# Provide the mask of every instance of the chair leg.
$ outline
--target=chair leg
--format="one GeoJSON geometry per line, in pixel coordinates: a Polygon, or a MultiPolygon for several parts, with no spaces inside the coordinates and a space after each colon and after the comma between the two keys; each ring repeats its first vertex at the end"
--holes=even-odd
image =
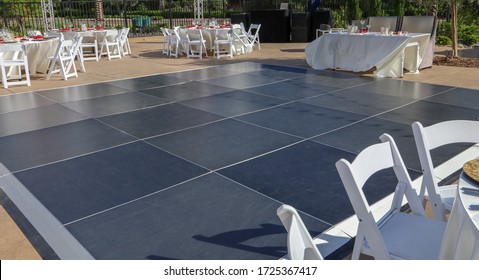
{"type": "Polygon", "coordinates": [[[3,85],[5,89],[8,89],[7,76],[7,75],[6,71],[5,66],[2,65],[1,67],[2,81],[3,85]]]}
{"type": "Polygon", "coordinates": [[[31,82],[30,77],[29,68],[27,63],[24,64],[25,73],[25,77],[27,81],[27,85],[30,86],[31,86],[31,82]]]}
{"type": "Polygon", "coordinates": [[[108,60],[111,60],[110,51],[108,44],[106,44],[106,48],[108,60]]]}
{"type": "Polygon", "coordinates": [[[60,71],[61,75],[63,75],[64,80],[68,80],[67,70],[63,62],[63,61],[60,60],[60,71]]]}
{"type": "Polygon", "coordinates": [[[96,41],[95,40],[95,44],[94,49],[96,61],[99,61],[99,57],[98,48],[96,41]]]}
{"type": "Polygon", "coordinates": [[[55,70],[56,66],[56,64],[57,60],[55,58],[53,61],[52,59],[50,66],[48,70],[48,74],[47,75],[46,80],[50,80],[51,78],[51,76],[55,70]]]}
{"type": "Polygon", "coordinates": [[[80,69],[84,74],[86,71],[86,69],[84,63],[83,55],[81,54],[77,55],[78,59],[79,58],[80,65],[80,69]]]}
{"type": "Polygon", "coordinates": [[[361,230],[358,230],[358,232],[355,241],[352,254],[352,260],[359,260],[361,251],[363,244],[365,236],[361,230]]]}

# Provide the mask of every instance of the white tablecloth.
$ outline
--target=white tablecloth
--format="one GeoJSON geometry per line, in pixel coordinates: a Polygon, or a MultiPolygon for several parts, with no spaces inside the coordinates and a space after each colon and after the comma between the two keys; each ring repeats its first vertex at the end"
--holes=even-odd
{"type": "Polygon", "coordinates": [[[440,259],[479,259],[479,183],[474,182],[462,174],[459,183],[457,192],[452,211],[449,218],[440,253],[440,259]]]}
{"type": "Polygon", "coordinates": [[[58,39],[54,38],[56,39],[51,39],[39,41],[32,41],[26,42],[26,50],[28,59],[29,69],[30,74],[41,73],[46,73],[49,66],[49,62],[46,58],[55,54],[56,49],[58,45],[58,39]]]}
{"type": "MultiPolygon", "coordinates": [[[[65,40],[70,40],[74,39],[76,35],[80,34],[81,35],[88,35],[93,34],[95,37],[98,43],[102,42],[104,39],[106,32],[106,30],[91,30],[87,31],[74,31],[62,32],[63,35],[65,40]]],[[[118,31],[117,29],[112,29],[111,28],[117,37],[118,31]]]]}
{"type": "MultiPolygon", "coordinates": [[[[46,73],[49,66],[49,62],[46,58],[54,55],[58,44],[58,38],[49,39],[34,41],[26,41],[19,43],[14,44],[25,44],[28,61],[30,75],[33,75],[37,73],[46,73]]],[[[16,74],[16,68],[14,67],[9,70],[9,75],[16,74]]],[[[6,54],[6,58],[12,57],[14,54],[6,54]]]]}
{"type": "Polygon", "coordinates": [[[378,33],[370,33],[364,34],[332,33],[326,33],[306,46],[305,53],[307,62],[313,69],[332,69],[339,68],[356,72],[366,71],[376,66],[375,74],[380,77],[402,77],[402,68],[413,71],[416,52],[414,48],[406,48],[408,43],[418,42],[420,48],[419,53],[419,65],[425,54],[430,35],[426,34],[413,33],[406,35],[396,35],[384,36],[378,33]],[[402,58],[404,54],[404,65],[402,65],[402,58]]]}

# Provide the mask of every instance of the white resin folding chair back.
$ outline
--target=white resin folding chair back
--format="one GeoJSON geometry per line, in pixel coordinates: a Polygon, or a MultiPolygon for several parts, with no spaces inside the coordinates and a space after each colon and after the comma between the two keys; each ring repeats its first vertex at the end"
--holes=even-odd
{"type": "Polygon", "coordinates": [[[320,24],[320,28],[318,29],[316,29],[316,38],[318,38],[322,35],[326,33],[330,33],[331,31],[331,26],[327,24],[320,24]]]}
{"type": "Polygon", "coordinates": [[[454,200],[456,193],[457,185],[442,186],[438,187],[438,180],[435,173],[430,151],[442,146],[449,144],[460,143],[479,143],[479,121],[461,120],[454,120],[439,123],[426,127],[419,122],[412,123],[412,127],[420,160],[423,173],[423,178],[421,186],[420,197],[429,200],[432,208],[435,219],[446,221],[445,210],[451,210],[453,205],[454,200]]]}
{"type": "Polygon", "coordinates": [[[296,209],[288,205],[282,205],[277,210],[277,214],[286,229],[288,233],[287,238],[288,255],[290,260],[323,260],[322,256],[310,235],[301,218],[297,212],[296,209]]]}
{"type": "Polygon", "coordinates": [[[29,74],[28,59],[26,53],[25,45],[21,44],[2,44],[0,47],[0,63],[1,75],[2,83],[4,88],[15,85],[24,85],[31,86],[30,78],[29,74]],[[13,54],[11,58],[7,58],[7,54],[13,54]],[[25,73],[26,74],[22,74],[22,66],[25,73]],[[14,79],[14,82],[9,80],[14,79]]]}
{"type": "Polygon", "coordinates": [[[260,50],[260,42],[259,33],[261,28],[261,24],[251,24],[247,33],[251,43],[258,46],[258,50],[260,50]]]}
{"type": "Polygon", "coordinates": [[[379,32],[381,31],[381,27],[386,27],[391,31],[395,31],[397,30],[398,22],[398,17],[396,16],[372,16],[368,18],[368,25],[370,25],[369,32],[379,32]]]}
{"type": "Polygon", "coordinates": [[[358,230],[354,246],[352,258],[358,260],[361,252],[379,259],[438,259],[440,248],[445,229],[447,223],[440,221],[430,220],[426,216],[416,192],[412,187],[411,180],[394,141],[390,135],[383,134],[380,138],[383,143],[372,145],[360,152],[352,163],[342,159],[337,162],[336,166],[349,198],[359,221],[358,230]],[[367,180],[374,174],[381,170],[392,168],[398,181],[389,211],[377,221],[374,217],[372,211],[364,193],[363,188],[367,180]],[[404,195],[408,201],[412,214],[400,212],[404,195]]]}

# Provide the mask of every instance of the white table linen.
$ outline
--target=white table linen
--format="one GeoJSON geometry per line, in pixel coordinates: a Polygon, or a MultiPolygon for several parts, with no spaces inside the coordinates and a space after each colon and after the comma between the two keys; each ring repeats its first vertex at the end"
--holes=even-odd
{"type": "MultiPolygon", "coordinates": [[[[33,75],[37,73],[46,73],[49,66],[49,62],[46,58],[55,54],[58,43],[57,37],[52,39],[39,40],[31,41],[25,41],[13,44],[25,44],[26,48],[26,54],[28,59],[28,63],[30,75],[33,75]]],[[[16,68],[11,68],[8,75],[15,74],[16,68]]],[[[5,54],[5,57],[8,58],[13,56],[13,54],[5,54]]]]}
{"type": "Polygon", "coordinates": [[[58,39],[52,39],[37,41],[32,41],[26,42],[26,50],[28,59],[29,69],[30,74],[41,73],[47,73],[48,68],[49,66],[49,62],[46,58],[55,54],[56,49],[58,45],[58,39]]]}
{"type": "MultiPolygon", "coordinates": [[[[90,36],[91,35],[95,36],[96,39],[98,43],[102,42],[104,40],[106,33],[106,29],[102,30],[98,30],[78,31],[72,31],[62,32],[63,36],[65,40],[70,40],[74,39],[75,36],[79,34],[81,35],[83,35],[81,34],[90,36]]],[[[118,30],[116,29],[110,29],[115,31],[112,32],[115,32],[116,36],[118,35],[118,30]]]]}
{"type": "Polygon", "coordinates": [[[441,248],[440,259],[479,259],[479,184],[469,179],[466,175],[462,174],[460,178],[453,208],[449,217],[441,248]]]}
{"type": "Polygon", "coordinates": [[[370,33],[353,34],[343,33],[327,33],[307,45],[305,51],[307,63],[314,69],[332,69],[339,68],[356,72],[366,71],[376,66],[375,75],[381,77],[401,77],[403,73],[402,67],[408,70],[414,70],[414,64],[416,57],[416,50],[413,48],[406,48],[409,43],[417,42],[420,45],[418,66],[425,54],[430,35],[429,34],[415,33],[404,35],[391,35],[387,36],[372,32],[370,33]]]}

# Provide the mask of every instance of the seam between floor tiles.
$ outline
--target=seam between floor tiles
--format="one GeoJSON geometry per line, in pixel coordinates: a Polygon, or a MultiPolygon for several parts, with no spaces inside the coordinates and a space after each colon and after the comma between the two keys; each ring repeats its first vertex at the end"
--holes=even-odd
{"type": "Polygon", "coordinates": [[[70,160],[97,153],[127,145],[137,142],[142,141],[135,138],[135,140],[130,141],[112,146],[81,154],[58,160],[38,165],[11,172],[11,174],[14,174],[34,169],[50,165],[59,163],[70,160]]]}
{"type": "Polygon", "coordinates": [[[66,223],[62,224],[63,227],[65,227],[72,224],[92,217],[105,213],[132,203],[143,199],[157,194],[168,190],[178,186],[189,182],[205,176],[210,174],[212,173],[211,171],[205,173],[189,179],[175,184],[167,187],[163,189],[147,194],[131,200],[125,202],[114,206],[94,213],[80,218],[66,223]]]}
{"type": "MultiPolygon", "coordinates": [[[[249,187],[235,180],[220,173],[214,171],[214,174],[218,174],[217,175],[222,177],[249,190],[262,196],[276,202],[280,204],[285,204],[285,203],[280,201],[256,190],[249,187]]],[[[299,210],[297,211],[307,216],[323,223],[331,227],[335,225],[318,218],[311,215],[311,214],[299,210]]]]}

